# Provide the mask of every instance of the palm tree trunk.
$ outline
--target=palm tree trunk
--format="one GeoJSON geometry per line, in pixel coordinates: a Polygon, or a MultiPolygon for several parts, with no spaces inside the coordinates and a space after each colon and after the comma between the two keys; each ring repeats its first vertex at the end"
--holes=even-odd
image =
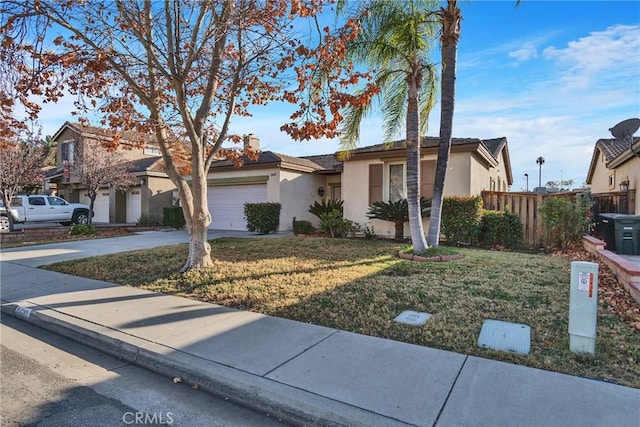
{"type": "Polygon", "coordinates": [[[420,155],[419,116],[418,99],[420,88],[421,76],[419,67],[414,67],[414,71],[409,76],[408,93],[408,103],[406,123],[406,136],[407,194],[408,210],[411,239],[414,253],[422,253],[428,248],[423,226],[420,205],[419,187],[420,179],[420,155]]]}
{"type": "Polygon", "coordinates": [[[442,34],[441,38],[442,54],[441,103],[441,116],[439,144],[430,221],[427,241],[436,247],[439,243],[444,184],[450,154],[455,98],[456,65],[458,41],[460,32],[461,13],[456,0],[448,0],[446,9],[441,9],[440,16],[442,23],[442,34]]]}

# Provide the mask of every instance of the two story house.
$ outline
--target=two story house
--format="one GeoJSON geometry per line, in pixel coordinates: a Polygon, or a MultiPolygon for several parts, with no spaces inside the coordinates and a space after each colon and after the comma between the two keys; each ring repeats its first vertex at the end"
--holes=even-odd
{"type": "MultiPolygon", "coordinates": [[[[160,152],[152,137],[136,132],[126,132],[121,137],[118,150],[129,161],[128,171],[137,177],[137,184],[124,191],[117,191],[107,185],[99,191],[94,204],[94,223],[136,223],[141,218],[146,218],[154,222],[162,222],[162,207],[171,206],[175,201],[175,186],[163,171],[160,152]]],[[[80,144],[102,144],[111,142],[115,135],[113,131],[77,123],[65,122],[52,138],[56,146],[56,167],[45,174],[45,190],[55,187],[57,194],[69,201],[89,204],[88,192],[73,175],[74,154],[80,144]]]]}

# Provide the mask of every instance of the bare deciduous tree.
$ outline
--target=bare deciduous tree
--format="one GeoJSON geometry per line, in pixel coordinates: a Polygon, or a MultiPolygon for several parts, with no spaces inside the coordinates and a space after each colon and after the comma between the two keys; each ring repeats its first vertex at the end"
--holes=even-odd
{"type": "Polygon", "coordinates": [[[136,176],[128,171],[130,164],[121,152],[110,152],[100,144],[94,141],[85,140],[76,145],[73,164],[70,171],[76,181],[78,186],[87,190],[90,201],[89,208],[89,224],[92,224],[93,210],[96,197],[100,189],[109,186],[119,190],[124,190],[136,184],[137,180],[136,176]]]}
{"type": "Polygon", "coordinates": [[[45,145],[40,137],[39,133],[32,131],[27,131],[20,140],[16,134],[10,139],[4,138],[0,138],[0,191],[2,194],[2,201],[6,209],[9,230],[13,232],[14,228],[13,217],[8,213],[11,206],[11,199],[26,186],[33,185],[42,184],[44,176],[42,172],[42,168],[47,152],[45,145]]]}
{"type": "Polygon", "coordinates": [[[213,266],[206,232],[211,221],[207,200],[207,175],[214,156],[219,153],[238,159],[238,151],[221,149],[224,141],[241,142],[241,135],[229,132],[233,115],[251,115],[250,107],[278,101],[296,104],[299,108],[281,128],[298,140],[336,136],[342,117],[339,112],[342,107],[362,102],[377,92],[374,84],[355,95],[348,90],[368,76],[343,63],[346,44],[358,35],[358,23],[350,19],[338,28],[320,28],[315,18],[322,10],[325,0],[260,1],[246,0],[174,1],[89,1],[5,0],[0,7],[0,34],[5,34],[2,43],[5,48],[25,52],[29,55],[16,55],[20,89],[25,96],[19,99],[32,112],[37,113],[37,105],[29,105],[25,95],[32,93],[54,101],[66,90],[79,97],[79,106],[94,107],[105,116],[101,123],[116,131],[135,130],[154,134],[162,154],[166,172],[177,187],[189,236],[189,255],[182,270],[213,266]],[[20,31],[32,19],[45,19],[51,34],[58,34],[51,50],[34,49],[34,33],[20,31]],[[295,19],[311,21],[304,28],[317,29],[313,34],[296,34],[295,19]],[[190,148],[186,157],[177,152],[183,140],[190,148]],[[25,58],[35,61],[35,65],[26,64],[25,58]],[[185,161],[189,168],[181,168],[185,161]]]}

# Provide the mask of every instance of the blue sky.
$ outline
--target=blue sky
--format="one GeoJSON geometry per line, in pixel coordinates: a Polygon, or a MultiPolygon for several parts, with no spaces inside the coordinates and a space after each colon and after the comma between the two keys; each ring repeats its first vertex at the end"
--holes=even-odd
{"type": "MultiPolygon", "coordinates": [[[[640,1],[542,1],[524,0],[516,10],[514,1],[464,1],[460,3],[463,18],[458,57],[456,105],[453,127],[454,137],[492,138],[505,136],[508,140],[514,178],[513,191],[525,189],[524,173],[529,173],[529,188],[537,187],[538,177],[537,157],[542,156],[546,161],[542,168],[542,185],[550,180],[573,179],[575,187],[581,185],[585,180],[594,145],[599,138],[610,138],[609,128],[627,118],[640,117],[640,1]]],[[[233,127],[237,133],[253,133],[260,137],[262,149],[296,156],[331,153],[339,148],[338,142],[328,140],[295,142],[279,131],[280,126],[288,120],[287,109],[268,106],[254,111],[254,117],[234,120],[233,127]]],[[[65,120],[73,120],[64,106],[66,100],[60,105],[45,109],[41,118],[44,134],[53,134],[65,120]]],[[[363,124],[360,146],[382,143],[383,131],[379,117],[375,113],[363,124]]],[[[429,135],[439,135],[439,103],[429,117],[429,135]]],[[[436,49],[433,60],[438,61],[436,49]]]]}

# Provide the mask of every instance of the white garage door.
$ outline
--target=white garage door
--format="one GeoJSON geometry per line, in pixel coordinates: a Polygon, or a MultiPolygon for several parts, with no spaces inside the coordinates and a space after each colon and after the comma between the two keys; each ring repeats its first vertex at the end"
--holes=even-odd
{"type": "Polygon", "coordinates": [[[142,213],[141,200],[141,192],[140,188],[132,188],[127,191],[127,196],[126,207],[127,211],[126,216],[126,223],[137,223],[140,218],[142,213]]]}
{"type": "Polygon", "coordinates": [[[208,228],[222,230],[237,230],[246,231],[246,221],[244,218],[244,203],[257,203],[266,202],[266,184],[253,184],[249,185],[243,185],[212,187],[208,188],[208,205],[209,211],[212,217],[212,223],[208,228]]]}
{"type": "MultiPolygon", "coordinates": [[[[92,222],[95,223],[109,223],[109,190],[99,190],[96,197],[93,210],[94,214],[92,222]]],[[[90,199],[87,192],[81,192],[82,196],[80,202],[89,205],[90,203],[90,199]]]]}

